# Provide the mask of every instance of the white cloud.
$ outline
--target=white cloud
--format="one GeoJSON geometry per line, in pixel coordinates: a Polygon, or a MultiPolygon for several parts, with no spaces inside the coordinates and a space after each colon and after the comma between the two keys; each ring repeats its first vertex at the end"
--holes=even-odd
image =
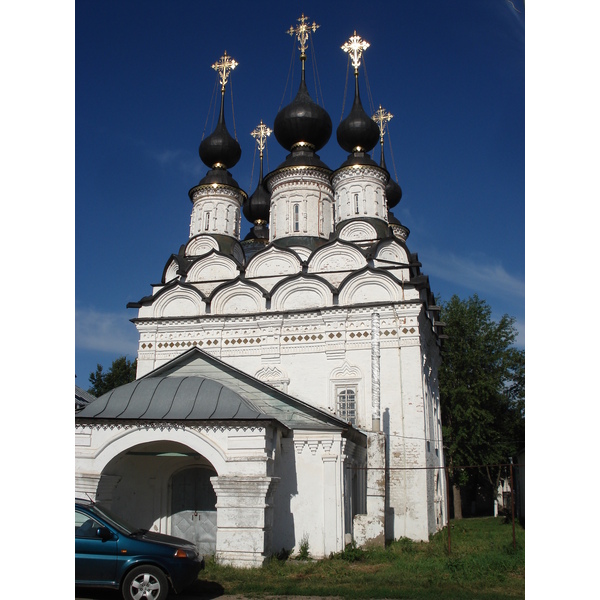
{"type": "Polygon", "coordinates": [[[173,163],[181,158],[182,152],[178,150],[163,150],[163,151],[152,153],[152,156],[160,165],[165,166],[173,163]]]}
{"type": "Polygon", "coordinates": [[[76,325],[75,329],[76,347],[89,350],[109,352],[121,355],[137,355],[138,343],[138,337],[137,330],[129,321],[128,315],[120,313],[111,313],[99,311],[94,309],[76,309],[76,325]]]}
{"type": "Polygon", "coordinates": [[[190,175],[194,177],[199,177],[202,173],[203,166],[197,157],[190,157],[188,153],[185,153],[181,150],[168,150],[154,151],[144,148],[152,160],[158,163],[161,168],[174,168],[186,175],[190,175]]]}
{"type": "Polygon", "coordinates": [[[502,296],[515,299],[523,299],[525,295],[525,284],[523,280],[508,273],[502,265],[496,262],[492,262],[486,257],[476,258],[469,258],[459,257],[451,253],[440,254],[436,249],[428,252],[422,252],[421,255],[426,256],[422,261],[426,268],[424,269],[427,274],[449,282],[456,283],[483,296],[488,295],[502,296]]]}

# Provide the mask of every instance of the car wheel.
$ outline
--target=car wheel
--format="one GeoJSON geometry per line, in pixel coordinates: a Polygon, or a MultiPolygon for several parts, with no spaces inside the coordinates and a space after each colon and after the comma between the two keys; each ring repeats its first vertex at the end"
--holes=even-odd
{"type": "Polygon", "coordinates": [[[129,572],[124,579],[122,589],[123,596],[125,600],[141,600],[145,599],[158,600],[166,600],[169,591],[167,579],[163,571],[156,567],[148,565],[136,567],[129,572]]]}

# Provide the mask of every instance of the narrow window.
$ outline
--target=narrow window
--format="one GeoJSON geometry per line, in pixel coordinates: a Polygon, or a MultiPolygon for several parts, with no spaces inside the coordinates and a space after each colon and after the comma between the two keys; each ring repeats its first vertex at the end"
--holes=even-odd
{"type": "Polygon", "coordinates": [[[341,419],[354,425],[356,422],[356,388],[343,388],[338,390],[337,399],[337,413],[341,419]]]}
{"type": "Polygon", "coordinates": [[[293,231],[295,232],[299,232],[299,204],[294,204],[293,207],[293,231]]]}
{"type": "Polygon", "coordinates": [[[355,214],[359,214],[359,194],[355,193],[354,196],[354,202],[355,214]]]}
{"type": "Polygon", "coordinates": [[[209,230],[210,224],[210,211],[205,213],[205,217],[204,230],[207,231],[209,230]]]}
{"type": "Polygon", "coordinates": [[[235,212],[234,231],[234,236],[238,237],[238,229],[240,216],[239,211],[239,209],[236,209],[235,212]]]}

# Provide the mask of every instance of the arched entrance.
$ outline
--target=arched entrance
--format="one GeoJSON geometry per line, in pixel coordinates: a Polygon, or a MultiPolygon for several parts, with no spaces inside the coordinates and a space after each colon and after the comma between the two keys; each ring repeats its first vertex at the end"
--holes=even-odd
{"type": "Polygon", "coordinates": [[[185,468],[173,474],[171,481],[171,534],[192,541],[202,554],[214,554],[216,550],[217,514],[216,504],[217,497],[209,478],[217,475],[216,471],[208,466],[193,465],[185,468]]]}
{"type": "Polygon", "coordinates": [[[136,527],[187,539],[196,544],[203,554],[214,554],[216,550],[216,496],[210,478],[218,475],[217,467],[204,455],[212,449],[209,445],[200,443],[196,436],[187,440],[194,443],[189,445],[166,439],[124,445],[124,449],[108,461],[102,470],[97,489],[96,500],[136,527]]]}

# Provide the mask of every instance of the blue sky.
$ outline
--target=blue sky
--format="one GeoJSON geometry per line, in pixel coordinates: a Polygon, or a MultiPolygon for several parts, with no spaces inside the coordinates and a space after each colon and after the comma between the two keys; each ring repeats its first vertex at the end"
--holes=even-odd
{"type": "MultiPolygon", "coordinates": [[[[339,48],[355,31],[370,43],[361,68],[361,97],[367,110],[380,104],[393,114],[386,146],[386,164],[403,189],[404,197],[394,213],[410,230],[409,249],[417,252],[434,291],[444,299],[476,293],[489,302],[496,317],[506,313],[516,317],[521,346],[525,336],[525,244],[524,97],[525,19],[522,1],[488,0],[422,0],[418,2],[228,2],[224,11],[207,14],[204,3],[196,1],[78,0],[75,7],[75,198],[75,299],[76,335],[75,364],[78,385],[87,389],[89,374],[98,362],[107,367],[117,355],[136,356],[137,332],[129,320],[137,315],[125,305],[150,293],[150,284],[159,281],[166,261],[188,239],[191,204],[186,194],[208,171],[197,156],[200,141],[214,126],[211,108],[217,75],[210,67],[225,51],[240,63],[233,72],[226,99],[226,122],[242,146],[242,160],[230,171],[241,187],[251,194],[257,184],[258,164],[251,132],[261,119],[271,128],[277,112],[295,95],[299,81],[298,46],[286,32],[303,13],[318,23],[307,65],[307,79],[312,98],[321,100],[336,127],[350,109],[352,86],[346,96],[347,55],[339,48]]],[[[334,134],[319,156],[334,170],[347,156],[337,144],[334,134]]],[[[268,141],[265,173],[282,163],[286,154],[272,135],[268,141]]]]}

